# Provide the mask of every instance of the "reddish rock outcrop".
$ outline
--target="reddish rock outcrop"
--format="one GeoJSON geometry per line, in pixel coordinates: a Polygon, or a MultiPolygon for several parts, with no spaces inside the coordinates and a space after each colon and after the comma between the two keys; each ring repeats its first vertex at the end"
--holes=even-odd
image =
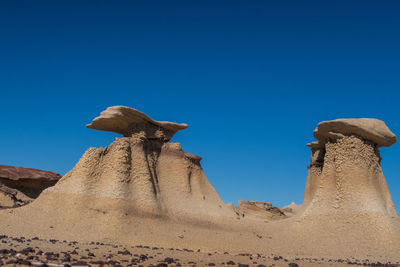
{"type": "Polygon", "coordinates": [[[42,191],[47,188],[54,185],[61,177],[61,175],[54,172],[35,169],[0,165],[0,208],[9,208],[18,207],[30,203],[33,199],[37,198],[42,191]]]}

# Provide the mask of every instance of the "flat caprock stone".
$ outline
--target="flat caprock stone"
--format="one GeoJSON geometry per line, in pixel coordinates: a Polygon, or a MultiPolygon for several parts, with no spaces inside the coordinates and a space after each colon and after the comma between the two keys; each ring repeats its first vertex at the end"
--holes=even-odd
{"type": "Polygon", "coordinates": [[[314,131],[314,137],[321,142],[325,143],[327,139],[335,139],[340,138],[341,135],[356,135],[368,140],[376,144],[380,147],[385,146],[387,147],[393,145],[397,141],[396,137],[390,130],[383,121],[377,119],[365,118],[361,118],[359,119],[338,119],[330,121],[324,121],[319,123],[317,127],[314,131]]]}
{"type": "Polygon", "coordinates": [[[135,109],[124,106],[112,106],[101,112],[99,117],[96,117],[90,124],[85,125],[88,128],[105,131],[115,132],[127,136],[131,136],[137,134],[142,134],[144,138],[153,139],[159,139],[170,140],[177,131],[187,128],[189,125],[182,123],[177,123],[165,121],[156,121],[152,119],[145,114],[135,109]]]}

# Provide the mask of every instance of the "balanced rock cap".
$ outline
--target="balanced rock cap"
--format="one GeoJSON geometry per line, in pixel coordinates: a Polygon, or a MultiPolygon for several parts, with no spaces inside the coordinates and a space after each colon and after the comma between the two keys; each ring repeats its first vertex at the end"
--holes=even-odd
{"type": "Polygon", "coordinates": [[[115,132],[125,136],[129,136],[133,133],[141,131],[145,132],[147,138],[158,138],[171,139],[174,134],[178,131],[188,127],[188,125],[183,123],[177,123],[165,121],[156,121],[152,119],[145,114],[135,109],[124,106],[112,106],[101,112],[99,117],[96,117],[90,124],[85,125],[88,128],[105,131],[115,132]]]}
{"type": "Polygon", "coordinates": [[[339,138],[343,135],[350,135],[352,134],[357,135],[374,143],[379,147],[387,147],[393,145],[397,141],[396,137],[390,130],[383,121],[377,119],[367,118],[361,118],[357,119],[338,119],[330,121],[324,121],[319,123],[317,127],[314,131],[314,137],[320,142],[325,143],[327,139],[331,138],[335,139],[339,138]]]}

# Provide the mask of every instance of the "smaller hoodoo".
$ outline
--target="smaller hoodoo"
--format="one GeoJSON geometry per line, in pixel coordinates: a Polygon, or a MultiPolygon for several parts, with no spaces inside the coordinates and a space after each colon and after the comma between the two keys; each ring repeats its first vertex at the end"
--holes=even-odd
{"type": "Polygon", "coordinates": [[[343,119],[321,122],[314,131],[314,137],[319,141],[308,144],[312,152],[311,161],[306,186],[303,206],[307,214],[314,213],[318,214],[335,212],[348,213],[379,213],[392,216],[397,215],[390,195],[386,181],[381,169],[379,147],[390,146],[396,142],[396,137],[382,120],[362,118],[364,119],[343,119]]]}
{"type": "Polygon", "coordinates": [[[282,234],[294,247],[302,247],[302,253],[308,254],[347,257],[365,257],[365,255],[379,255],[384,259],[398,257],[398,250],[400,246],[400,229],[394,205],[384,176],[381,167],[380,147],[393,145],[396,141],[396,137],[389,129],[384,122],[376,119],[342,119],[320,122],[314,132],[314,137],[319,141],[308,144],[311,149],[311,162],[309,166],[303,205],[296,215],[289,219],[291,223],[282,234]]]}

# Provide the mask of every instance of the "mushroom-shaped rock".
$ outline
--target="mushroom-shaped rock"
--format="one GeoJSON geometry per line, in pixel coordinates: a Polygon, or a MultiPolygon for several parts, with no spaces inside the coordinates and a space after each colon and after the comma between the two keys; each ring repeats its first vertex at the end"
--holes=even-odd
{"type": "Polygon", "coordinates": [[[85,126],[88,128],[119,133],[126,137],[137,135],[142,136],[148,139],[155,139],[170,140],[177,131],[187,128],[189,125],[182,123],[177,123],[165,121],[156,121],[152,119],[145,114],[133,108],[122,106],[112,106],[101,112],[100,116],[95,118],[91,123],[85,126]]]}
{"type": "Polygon", "coordinates": [[[187,127],[187,125],[169,122],[154,121],[141,112],[128,107],[114,106],[104,111],[87,126],[89,128],[120,133],[125,136],[117,139],[105,148],[89,148],[71,171],[67,173],[57,185],[47,190],[38,200],[45,205],[49,205],[54,212],[64,210],[60,216],[79,219],[82,215],[94,209],[102,210],[110,219],[119,218],[110,214],[121,211],[126,216],[134,218],[151,216],[184,220],[218,220],[222,217],[235,217],[234,211],[224,204],[215,190],[206,177],[201,166],[201,157],[182,150],[180,143],[168,142],[176,132],[187,127]],[[84,204],[81,210],[74,207],[65,208],[68,205],[63,202],[56,204],[52,199],[67,199],[75,203],[80,203],[84,204]]]}
{"type": "Polygon", "coordinates": [[[377,119],[367,118],[361,118],[359,119],[336,119],[336,120],[320,122],[317,127],[314,131],[314,137],[320,141],[320,142],[325,143],[327,139],[336,139],[340,138],[344,135],[356,135],[368,140],[378,145],[378,147],[386,146],[387,147],[393,145],[396,141],[396,137],[390,130],[383,121],[377,119]]]}
{"type": "Polygon", "coordinates": [[[304,200],[304,207],[307,214],[313,213],[317,214],[330,212],[373,213],[392,215],[396,214],[392,200],[380,164],[381,159],[378,147],[383,146],[389,146],[396,142],[396,137],[389,129],[384,122],[376,119],[366,119],[341,119],[319,123],[313,134],[319,141],[307,144],[311,149],[312,154],[306,186],[304,200]]]}
{"type": "Polygon", "coordinates": [[[378,251],[383,255],[397,255],[400,245],[400,230],[398,222],[398,218],[381,166],[380,146],[389,146],[395,142],[396,138],[383,122],[375,119],[342,119],[320,123],[313,134],[319,141],[308,144],[311,149],[311,163],[308,167],[308,175],[305,188],[303,205],[294,216],[294,222],[288,229],[287,240],[297,247],[305,243],[312,244],[309,249],[313,253],[318,250],[322,252],[334,248],[342,249],[342,256],[349,250],[349,254],[354,255],[361,251],[370,251],[370,255],[378,251]]]}

